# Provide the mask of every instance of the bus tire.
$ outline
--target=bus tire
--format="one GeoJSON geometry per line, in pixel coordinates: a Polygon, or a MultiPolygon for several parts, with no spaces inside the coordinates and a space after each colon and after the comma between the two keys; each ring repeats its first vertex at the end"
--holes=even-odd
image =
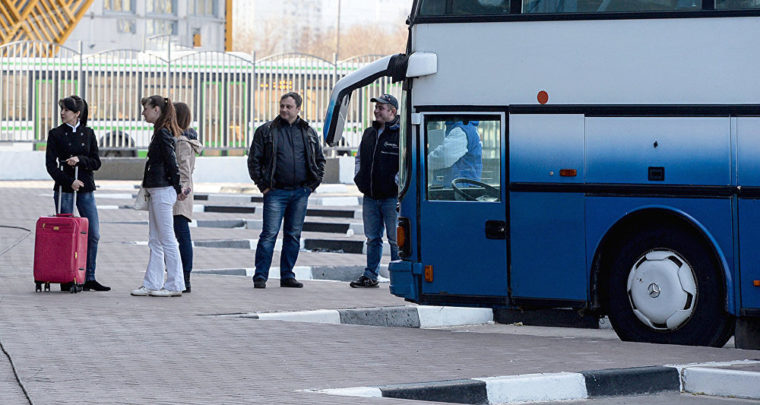
{"type": "Polygon", "coordinates": [[[614,259],[608,283],[608,314],[613,328],[622,340],[629,341],[722,347],[733,333],[734,321],[732,316],[725,311],[725,285],[721,271],[712,253],[713,249],[695,234],[682,227],[673,226],[647,229],[636,234],[624,244],[614,259]]]}

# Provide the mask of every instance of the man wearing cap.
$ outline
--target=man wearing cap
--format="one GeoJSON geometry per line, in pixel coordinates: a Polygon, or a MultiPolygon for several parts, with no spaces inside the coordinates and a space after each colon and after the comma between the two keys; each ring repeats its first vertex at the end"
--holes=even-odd
{"type": "Polygon", "coordinates": [[[378,288],[378,275],[383,246],[382,236],[384,229],[390,246],[392,260],[399,260],[396,238],[398,192],[396,180],[399,166],[399,129],[398,102],[396,98],[388,93],[370,100],[376,103],[374,110],[375,122],[364,131],[356,157],[355,176],[354,181],[363,195],[363,220],[364,232],[367,239],[367,265],[362,276],[349,284],[354,288],[378,288]]]}

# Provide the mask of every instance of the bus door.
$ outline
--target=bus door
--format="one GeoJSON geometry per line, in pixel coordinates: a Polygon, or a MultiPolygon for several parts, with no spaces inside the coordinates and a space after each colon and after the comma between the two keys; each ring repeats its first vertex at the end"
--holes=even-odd
{"type": "MultiPolygon", "coordinates": [[[[471,296],[474,302],[488,303],[482,297],[496,298],[507,297],[507,209],[504,183],[505,174],[505,115],[498,113],[453,113],[423,115],[420,180],[426,185],[420,188],[420,247],[421,261],[425,269],[421,289],[422,295],[455,296],[450,302],[467,302],[471,296]]],[[[443,297],[435,300],[445,304],[447,300],[443,297]]]]}

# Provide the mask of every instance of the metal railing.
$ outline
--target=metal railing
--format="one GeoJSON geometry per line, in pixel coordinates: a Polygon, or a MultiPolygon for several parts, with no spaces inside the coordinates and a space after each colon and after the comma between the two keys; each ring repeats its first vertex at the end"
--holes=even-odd
{"type": "MultiPolygon", "coordinates": [[[[50,43],[23,41],[0,46],[0,131],[0,141],[44,141],[50,129],[60,124],[58,99],[74,94],[82,96],[89,103],[89,124],[95,131],[102,149],[131,149],[148,147],[153,127],[142,120],[140,98],[156,94],[187,103],[193,115],[192,126],[197,129],[202,142],[209,148],[247,148],[257,127],[278,115],[280,95],[290,91],[298,92],[303,98],[301,115],[320,133],[331,90],[340,78],[377,59],[377,55],[362,56],[342,61],[329,61],[305,54],[286,54],[257,59],[255,54],[206,52],[169,48],[164,52],[128,50],[115,50],[91,54],[50,43]]],[[[382,78],[353,94],[342,142],[337,149],[347,151],[358,147],[362,131],[373,119],[371,98],[384,93],[400,96],[401,83],[390,83],[390,78],[382,78]]]]}

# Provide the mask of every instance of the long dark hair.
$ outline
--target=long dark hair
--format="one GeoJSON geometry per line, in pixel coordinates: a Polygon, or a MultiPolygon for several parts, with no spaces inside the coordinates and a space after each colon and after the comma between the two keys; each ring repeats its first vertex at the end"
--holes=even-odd
{"type": "Polygon", "coordinates": [[[178,125],[182,131],[186,131],[189,127],[191,122],[191,113],[189,108],[187,104],[182,102],[174,102],[173,104],[175,109],[177,120],[178,125]]]}
{"type": "Polygon", "coordinates": [[[175,137],[179,137],[182,133],[182,132],[177,123],[176,112],[170,99],[155,95],[154,96],[146,97],[141,100],[141,105],[144,107],[159,107],[161,114],[158,119],[154,124],[154,134],[161,130],[159,129],[166,128],[175,137]]]}
{"type": "Polygon", "coordinates": [[[80,97],[75,95],[70,96],[59,100],[58,104],[60,108],[69,110],[73,112],[79,112],[79,122],[82,127],[86,127],[87,122],[88,118],[88,105],[86,101],[80,97]]]}

